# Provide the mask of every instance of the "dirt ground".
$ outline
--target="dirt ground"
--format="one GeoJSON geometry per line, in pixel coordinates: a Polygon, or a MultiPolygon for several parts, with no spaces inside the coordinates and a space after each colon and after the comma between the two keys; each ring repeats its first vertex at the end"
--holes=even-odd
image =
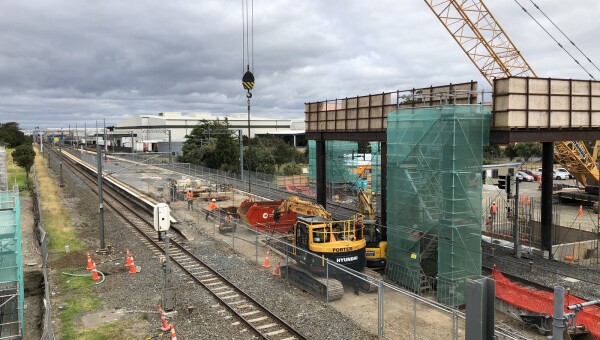
{"type": "MultiPolygon", "coordinates": [[[[390,289],[384,289],[384,335],[390,339],[402,339],[411,338],[415,330],[418,339],[447,339],[452,337],[452,315],[423,302],[417,302],[411,297],[390,289]]],[[[218,224],[212,218],[205,222],[205,215],[197,211],[191,212],[187,210],[187,203],[182,200],[171,203],[172,215],[184,223],[179,227],[185,228],[185,233],[193,238],[202,235],[212,235],[218,240],[225,243],[239,253],[256,262],[259,266],[263,264],[266,255],[265,240],[264,236],[260,241],[261,247],[255,247],[256,235],[253,231],[241,225],[236,228],[234,240],[231,231],[220,233],[218,224]]],[[[378,319],[377,312],[377,293],[362,293],[355,295],[352,289],[347,288],[342,299],[330,302],[329,305],[353,320],[365,330],[376,336],[378,319]]],[[[520,322],[508,316],[498,313],[497,321],[506,327],[521,332],[521,326],[520,322]]],[[[458,319],[458,338],[464,338],[464,320],[458,319]]],[[[270,257],[271,271],[278,260],[286,262],[275,254],[271,253],[270,257]]],[[[233,200],[218,202],[218,206],[222,208],[234,205],[233,200]]],[[[524,331],[529,338],[536,339],[543,339],[543,337],[536,337],[536,333],[524,331]]],[[[206,202],[195,202],[196,209],[206,206],[206,202]]],[[[239,205],[242,200],[243,196],[234,202],[239,205]]]]}
{"type": "Polygon", "coordinates": [[[41,266],[40,251],[37,245],[36,237],[34,233],[35,227],[33,213],[32,200],[30,196],[21,196],[21,208],[20,215],[21,221],[22,243],[23,262],[25,293],[25,298],[24,302],[25,308],[24,313],[25,317],[24,330],[26,339],[39,339],[42,333],[40,328],[43,317],[43,285],[43,277],[41,266]]]}

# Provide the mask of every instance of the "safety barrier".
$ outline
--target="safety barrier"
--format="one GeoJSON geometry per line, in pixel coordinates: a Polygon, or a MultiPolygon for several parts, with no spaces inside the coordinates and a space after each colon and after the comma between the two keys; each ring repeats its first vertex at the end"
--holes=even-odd
{"type": "Polygon", "coordinates": [[[41,252],[42,262],[42,267],[44,282],[44,313],[42,340],[54,340],[55,338],[52,326],[52,309],[50,297],[50,291],[51,289],[49,281],[48,264],[48,247],[49,239],[43,227],[43,222],[42,211],[40,201],[39,184],[35,167],[33,167],[30,175],[34,184],[32,193],[34,217],[36,225],[39,244],[41,252]]]}
{"type": "MultiPolygon", "coordinates": [[[[517,285],[509,280],[498,270],[494,267],[493,272],[493,277],[496,282],[496,297],[516,307],[527,311],[552,315],[553,313],[553,292],[535,290],[517,285]]],[[[588,328],[596,339],[600,339],[600,306],[587,306],[578,314],[577,318],[578,324],[583,324],[588,328]]],[[[566,310],[566,306],[578,303],[582,303],[586,301],[569,294],[565,294],[565,312],[571,312],[566,310]]]]}

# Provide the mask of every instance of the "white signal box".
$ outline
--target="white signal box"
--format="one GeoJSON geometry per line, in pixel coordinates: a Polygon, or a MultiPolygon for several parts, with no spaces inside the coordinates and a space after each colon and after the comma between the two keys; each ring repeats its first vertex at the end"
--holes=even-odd
{"type": "Polygon", "coordinates": [[[169,206],[165,203],[158,203],[154,208],[154,229],[159,232],[168,231],[170,227],[170,210],[169,206]]]}

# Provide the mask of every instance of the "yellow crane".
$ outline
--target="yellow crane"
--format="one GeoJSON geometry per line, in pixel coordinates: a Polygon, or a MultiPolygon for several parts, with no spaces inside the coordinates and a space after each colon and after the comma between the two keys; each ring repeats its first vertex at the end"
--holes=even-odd
{"type": "MultiPolygon", "coordinates": [[[[482,0],[424,0],[429,7],[463,50],[479,70],[485,79],[493,86],[493,79],[512,76],[525,76],[538,77],[497,21],[482,0]]],[[[555,143],[555,160],[565,168],[585,187],[598,186],[600,179],[600,175],[596,163],[600,140],[596,142],[591,155],[583,141],[565,141],[555,143]]]]}

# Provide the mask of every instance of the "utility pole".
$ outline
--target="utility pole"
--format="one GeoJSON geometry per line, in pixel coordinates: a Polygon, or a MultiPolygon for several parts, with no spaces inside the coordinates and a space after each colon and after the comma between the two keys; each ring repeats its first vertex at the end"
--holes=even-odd
{"type": "Polygon", "coordinates": [[[103,202],[102,174],[102,155],[101,157],[102,150],[97,142],[96,146],[97,156],[97,175],[98,189],[99,211],[99,220],[100,242],[100,249],[101,251],[105,250],[105,244],[104,225],[103,202]]]}
{"type": "Polygon", "coordinates": [[[169,165],[172,165],[172,146],[171,141],[172,143],[171,134],[172,136],[172,132],[169,128],[169,130],[167,130],[168,134],[168,139],[169,157],[169,165]]]}
{"type": "Polygon", "coordinates": [[[240,171],[240,180],[243,181],[244,179],[243,160],[243,140],[242,129],[239,129],[238,132],[239,153],[240,171]]]}
{"type": "Polygon", "coordinates": [[[106,130],[106,126],[105,119],[103,119],[103,125],[104,132],[103,137],[105,156],[105,162],[107,161],[108,147],[107,135],[106,130]]]}
{"type": "Polygon", "coordinates": [[[62,152],[62,146],[64,139],[64,135],[61,134],[61,138],[59,142],[59,155],[60,179],[60,187],[64,187],[63,175],[63,171],[62,152]]]}
{"type": "Polygon", "coordinates": [[[521,246],[520,242],[519,221],[519,181],[517,176],[515,176],[515,184],[514,207],[513,233],[514,249],[514,253],[517,258],[521,258],[521,246]]]}

